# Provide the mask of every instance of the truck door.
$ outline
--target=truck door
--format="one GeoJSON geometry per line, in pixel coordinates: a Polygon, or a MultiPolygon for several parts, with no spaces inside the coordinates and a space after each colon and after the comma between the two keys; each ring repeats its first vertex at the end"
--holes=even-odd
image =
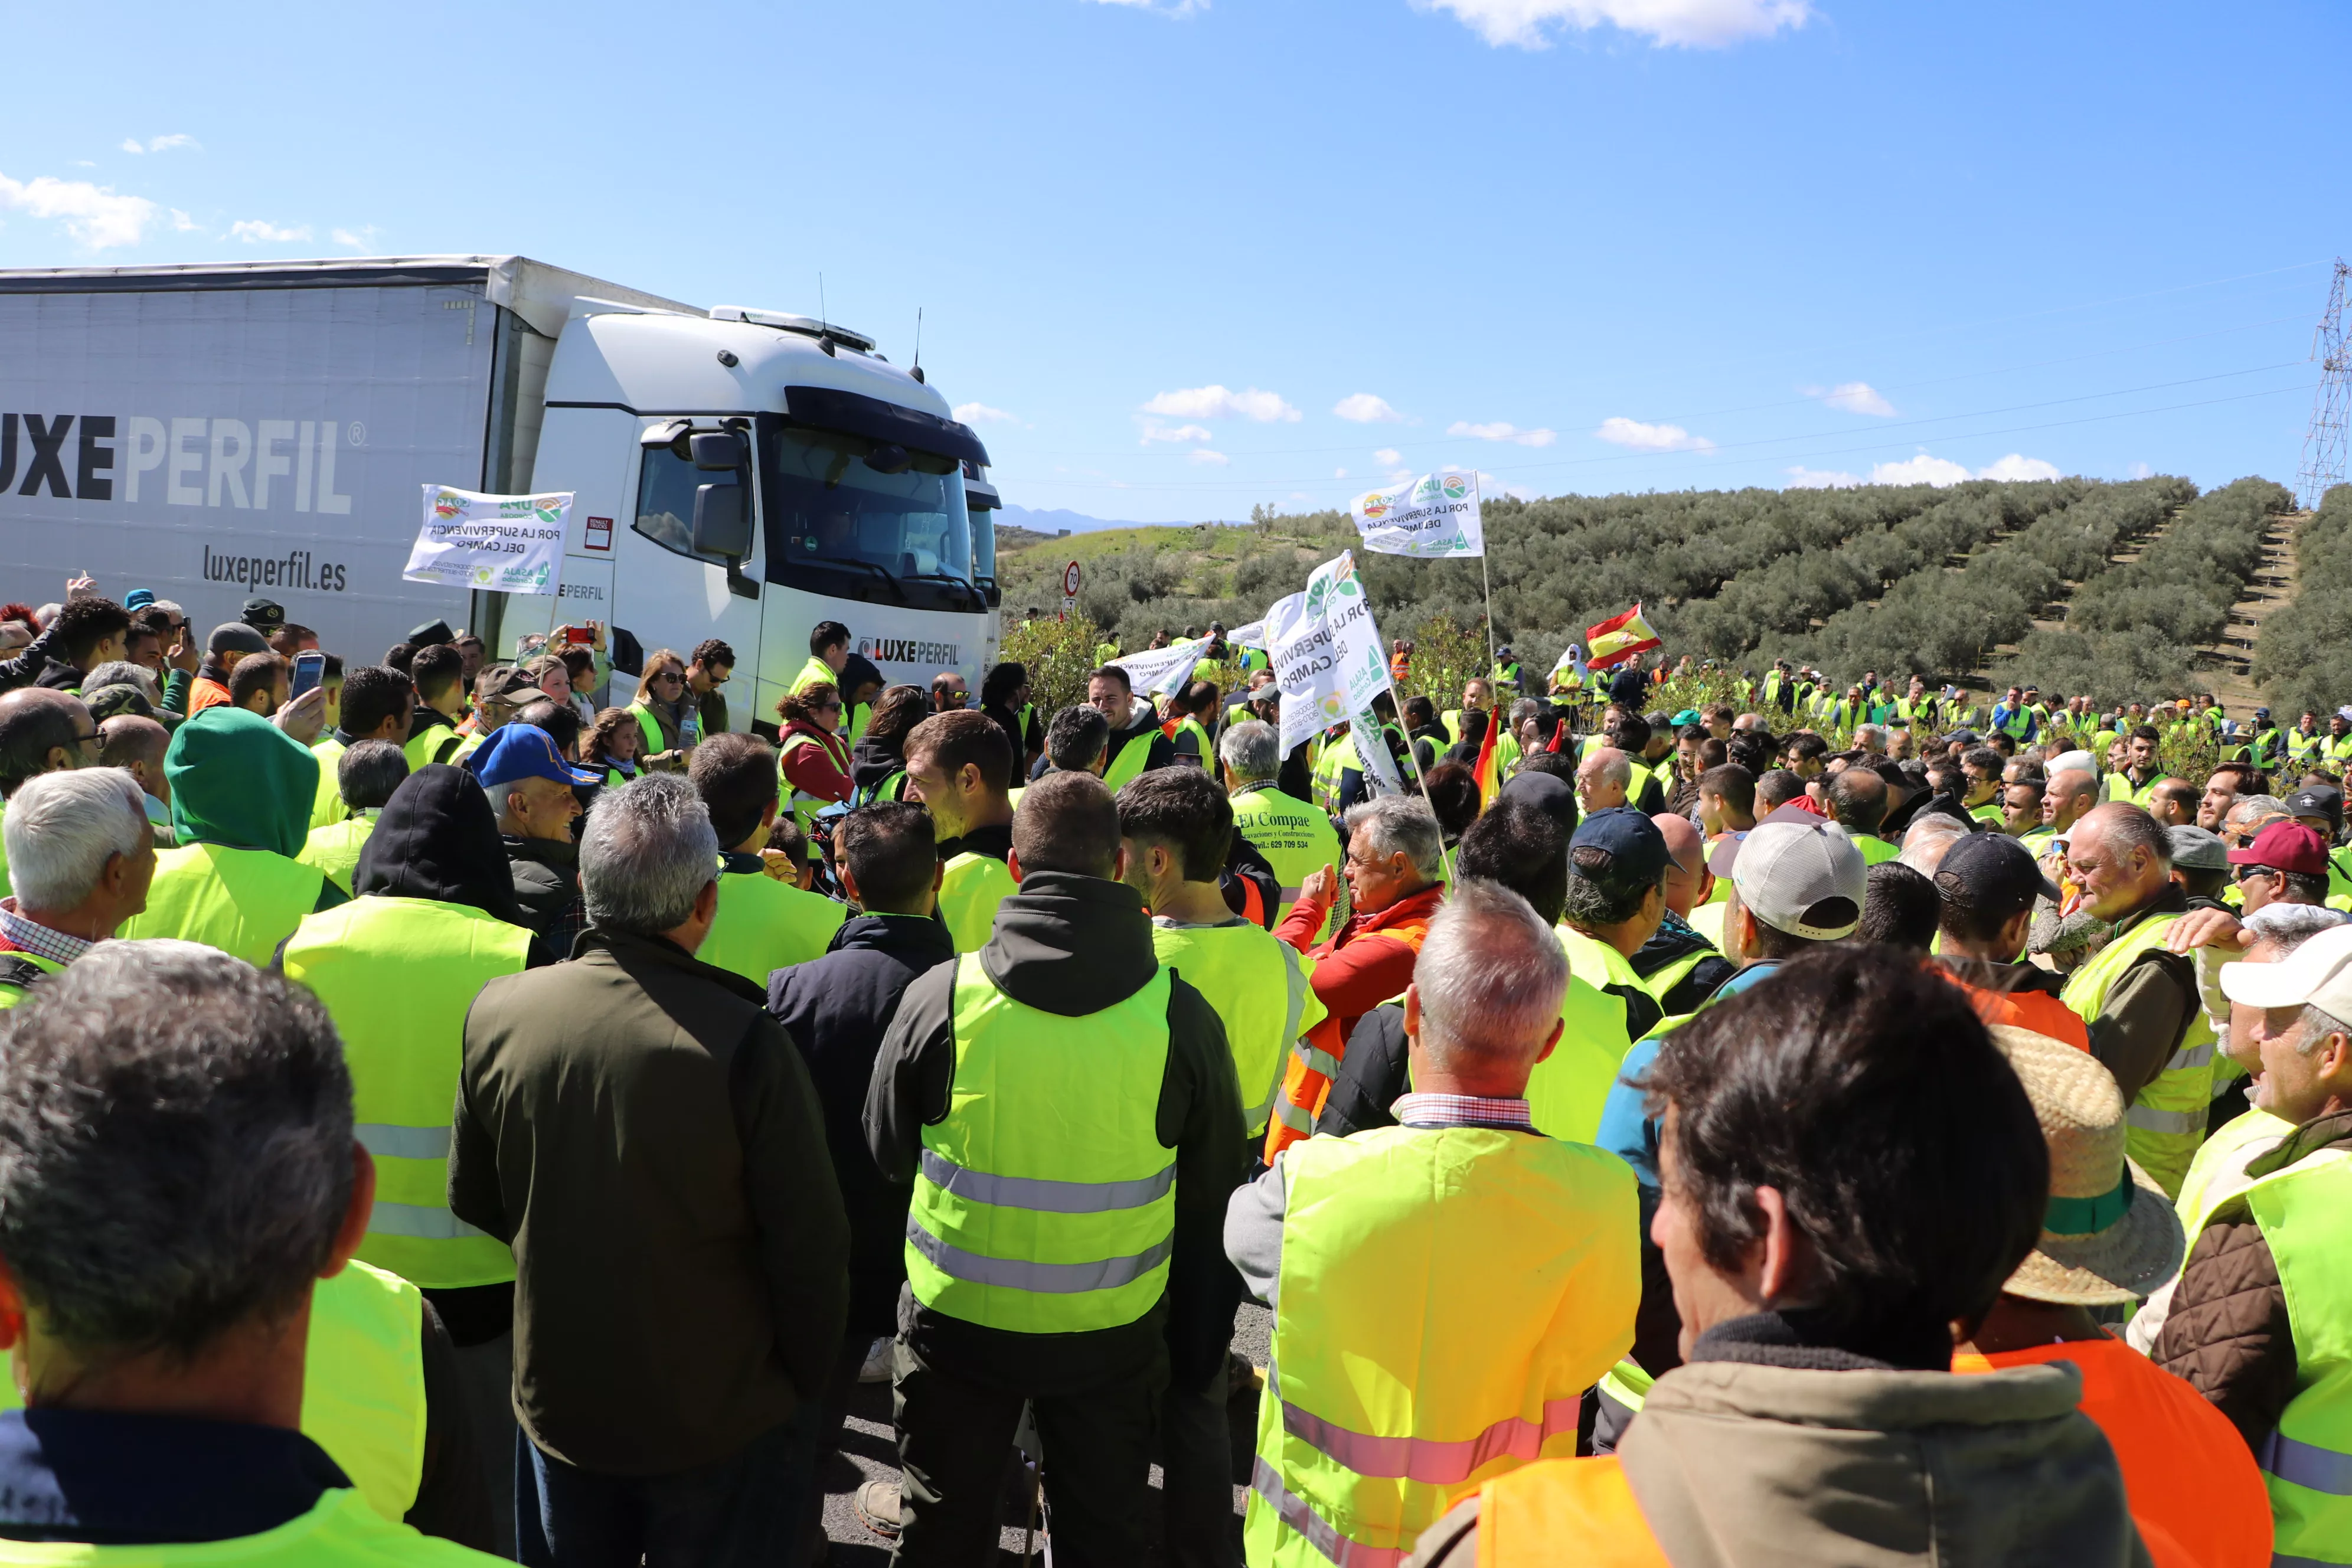
{"type": "MultiPolygon", "coordinates": [[[[629,504],[612,528],[611,622],[633,634],[647,653],[666,647],[690,660],[698,644],[714,637],[736,651],[744,679],[727,689],[730,729],[744,731],[758,715],[750,710],[753,665],[759,647],[764,552],[748,421],[733,421],[741,463],[730,469],[698,467],[695,435],[712,436],[723,429],[719,418],[643,420],[629,504]],[[697,546],[695,524],[698,499],[709,514],[739,505],[747,553],[738,558],[697,546]]],[[[615,679],[616,696],[632,683],[615,679]]]]}

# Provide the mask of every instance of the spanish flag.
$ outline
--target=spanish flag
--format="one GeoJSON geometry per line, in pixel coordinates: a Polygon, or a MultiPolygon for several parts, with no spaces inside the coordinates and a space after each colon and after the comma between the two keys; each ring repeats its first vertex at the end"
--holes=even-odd
{"type": "Polygon", "coordinates": [[[1505,719],[1500,712],[1490,710],[1473,773],[1480,793],[1482,810],[1494,802],[1501,785],[1496,743],[1505,719]]]}
{"type": "Polygon", "coordinates": [[[1661,647],[1661,641],[1643,617],[1641,605],[1637,603],[1628,611],[1587,629],[1587,668],[1608,669],[1636,655],[1661,647]]]}

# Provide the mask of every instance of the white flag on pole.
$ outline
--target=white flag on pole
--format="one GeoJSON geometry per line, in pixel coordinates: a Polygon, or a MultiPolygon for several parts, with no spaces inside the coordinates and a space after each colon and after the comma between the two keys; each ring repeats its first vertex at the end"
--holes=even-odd
{"type": "Polygon", "coordinates": [[[1129,674],[1132,689],[1161,695],[1180,690],[1202,658],[1208,646],[1204,640],[1181,646],[1145,651],[1120,658],[1111,661],[1129,674]]]}
{"type": "Polygon", "coordinates": [[[1388,747],[1386,735],[1376,714],[1368,709],[1354,715],[1351,721],[1351,733],[1359,761],[1359,766],[1372,795],[1404,794],[1406,787],[1388,747]]]}
{"type": "Polygon", "coordinates": [[[425,483],[422,522],[403,575],[405,580],[514,594],[553,595],[557,592],[568,515],[573,500],[572,491],[523,497],[486,494],[425,483]]]}
{"type": "Polygon", "coordinates": [[[1402,484],[1360,494],[1350,504],[1351,516],[1367,549],[1381,552],[1423,558],[1476,557],[1485,554],[1476,474],[1449,468],[1439,470],[1402,484]]]}
{"type": "Polygon", "coordinates": [[[1316,568],[1305,591],[1279,600],[1266,614],[1267,647],[1280,690],[1280,746],[1286,753],[1311,734],[1367,710],[1376,694],[1391,688],[1387,662],[1362,584],[1357,577],[1350,551],[1316,568]]]}

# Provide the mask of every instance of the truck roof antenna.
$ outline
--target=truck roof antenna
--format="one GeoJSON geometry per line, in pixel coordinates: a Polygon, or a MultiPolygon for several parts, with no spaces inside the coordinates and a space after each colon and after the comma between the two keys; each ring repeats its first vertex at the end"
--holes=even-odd
{"type": "Polygon", "coordinates": [[[923,312],[922,307],[919,305],[917,328],[913,361],[909,374],[920,383],[924,380],[920,367],[920,346],[923,312]]]}
{"type": "Polygon", "coordinates": [[[819,274],[820,296],[820,321],[821,332],[830,326],[824,300],[824,288],[822,270],[819,274]]]}

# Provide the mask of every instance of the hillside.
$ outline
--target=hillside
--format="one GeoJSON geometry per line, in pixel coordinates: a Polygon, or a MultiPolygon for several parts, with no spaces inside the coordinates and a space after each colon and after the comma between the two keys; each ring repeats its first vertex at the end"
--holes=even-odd
{"type": "MultiPolygon", "coordinates": [[[[1812,663],[1844,679],[1868,669],[1979,684],[2016,677],[2117,701],[2192,685],[2223,633],[2291,500],[2280,486],[2252,478],[2201,496],[2186,479],[2160,478],[2113,483],[2083,479],[1818,490],[1692,491],[1488,503],[1485,509],[1496,634],[1545,666],[1587,626],[1640,600],[1669,649],[1760,670],[1777,657],[1812,663]]],[[[1273,514],[1262,510],[1251,523],[1123,528],[1044,541],[1000,554],[1008,613],[1057,608],[1064,564],[1081,563],[1081,611],[1134,647],[1161,630],[1248,621],[1356,537],[1344,513],[1273,514]]],[[[1437,616],[1473,625],[1482,610],[1478,563],[1420,562],[1359,552],[1383,634],[1410,637],[1437,616]]]]}

